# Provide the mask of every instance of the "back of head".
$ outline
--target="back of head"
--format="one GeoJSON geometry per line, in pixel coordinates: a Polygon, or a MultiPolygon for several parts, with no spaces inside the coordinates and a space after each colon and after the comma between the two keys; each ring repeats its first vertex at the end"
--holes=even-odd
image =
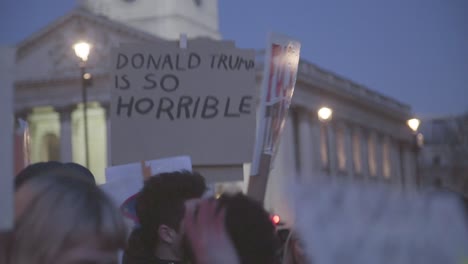
{"type": "Polygon", "coordinates": [[[125,247],[126,233],[126,227],[118,209],[113,206],[112,202],[95,184],[80,177],[64,174],[57,171],[45,175],[29,179],[27,184],[32,186],[35,190],[34,200],[29,204],[24,212],[16,222],[15,233],[11,257],[12,263],[22,264],[31,263],[51,263],[62,253],[84,243],[105,250],[117,250],[125,247]]]}
{"type": "Polygon", "coordinates": [[[136,263],[132,260],[151,258],[154,246],[158,243],[157,230],[160,225],[166,225],[178,231],[185,212],[185,201],[201,197],[206,190],[205,179],[199,174],[194,172],[184,171],[175,171],[177,172],[162,173],[152,177],[146,181],[142,190],[138,195],[136,209],[140,227],[133,232],[130,238],[128,247],[125,253],[124,259],[124,263],[136,263]]]}
{"type": "Polygon", "coordinates": [[[15,189],[17,189],[21,186],[27,181],[35,177],[51,171],[62,167],[62,163],[54,161],[50,161],[48,162],[40,162],[29,165],[18,173],[15,178],[15,189]]]}
{"type": "Polygon", "coordinates": [[[276,263],[276,255],[278,251],[279,243],[275,232],[275,228],[268,214],[260,204],[240,193],[233,195],[222,195],[219,199],[220,205],[226,208],[226,227],[241,260],[241,264],[272,263],[276,263]]]}
{"type": "Polygon", "coordinates": [[[43,175],[47,175],[51,173],[57,173],[67,175],[73,175],[77,177],[80,177],[91,182],[95,183],[95,178],[93,174],[85,167],[76,163],[63,163],[55,161],[50,161],[46,162],[40,162],[32,164],[28,166],[18,173],[15,178],[15,190],[19,189],[23,184],[33,178],[43,175]]]}

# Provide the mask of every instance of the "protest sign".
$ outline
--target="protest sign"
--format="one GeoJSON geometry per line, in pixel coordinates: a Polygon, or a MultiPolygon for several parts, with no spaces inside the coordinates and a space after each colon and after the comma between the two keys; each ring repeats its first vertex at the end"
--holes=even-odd
{"type": "Polygon", "coordinates": [[[143,186],[144,180],[154,175],[166,172],[178,171],[183,170],[192,171],[192,166],[190,157],[186,156],[179,156],[167,158],[140,162],[116,166],[110,167],[106,169],[106,183],[100,186],[105,190],[115,202],[119,206],[127,199],[139,191],[143,186]]]}
{"type": "Polygon", "coordinates": [[[262,201],[265,193],[268,174],[273,163],[275,154],[279,145],[279,141],[284,125],[293,94],[297,76],[300,54],[300,43],[288,37],[276,34],[271,34],[267,46],[264,63],[264,70],[261,91],[259,114],[255,147],[251,169],[251,175],[258,178],[250,178],[249,187],[249,193],[256,196],[255,198],[262,201]]]}
{"type": "Polygon", "coordinates": [[[0,65],[0,119],[2,123],[0,131],[0,144],[1,148],[0,153],[0,167],[2,170],[0,177],[0,236],[4,236],[2,232],[11,230],[13,227],[13,177],[14,173],[13,164],[13,134],[13,119],[14,115],[13,110],[13,104],[14,100],[13,95],[13,87],[14,65],[15,49],[4,47],[0,47],[0,61],[2,62],[0,65]]]}
{"type": "Polygon", "coordinates": [[[111,138],[112,146],[111,163],[115,165],[169,156],[184,155],[190,156],[194,165],[202,167],[223,166],[241,168],[243,163],[251,161],[254,141],[255,115],[255,85],[254,50],[236,49],[230,41],[219,42],[205,39],[193,41],[189,41],[186,49],[180,49],[177,42],[160,42],[150,45],[136,44],[123,45],[114,51],[112,66],[114,71],[111,104],[111,119],[112,125],[111,138]]]}
{"type": "Polygon", "coordinates": [[[244,173],[243,168],[243,164],[232,164],[234,165],[211,166],[193,166],[193,170],[203,175],[207,183],[225,182],[236,181],[241,181],[244,173]]]}

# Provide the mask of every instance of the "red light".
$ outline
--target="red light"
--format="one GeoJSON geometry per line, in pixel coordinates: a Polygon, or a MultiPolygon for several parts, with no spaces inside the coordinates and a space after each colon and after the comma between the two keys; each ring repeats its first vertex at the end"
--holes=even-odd
{"type": "Polygon", "coordinates": [[[276,225],[280,223],[280,217],[278,215],[274,215],[272,218],[273,223],[276,225]]]}

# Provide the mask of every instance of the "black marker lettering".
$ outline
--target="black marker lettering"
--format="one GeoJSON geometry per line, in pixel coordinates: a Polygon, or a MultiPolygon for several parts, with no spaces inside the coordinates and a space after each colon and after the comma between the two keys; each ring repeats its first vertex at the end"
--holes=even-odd
{"type": "Polygon", "coordinates": [[[251,112],[251,104],[252,96],[243,96],[241,99],[241,101],[239,107],[239,112],[245,114],[250,114],[251,112]],[[246,102],[247,101],[249,102],[246,102]]]}
{"type": "Polygon", "coordinates": [[[122,100],[123,102],[122,96],[119,96],[117,106],[117,115],[120,116],[121,114],[121,109],[126,108],[127,108],[127,117],[129,117],[131,116],[134,102],[134,96],[130,97],[130,101],[127,103],[123,103],[122,100]]]}
{"type": "Polygon", "coordinates": [[[228,96],[226,103],[224,114],[225,117],[240,117],[240,114],[238,113],[229,113],[230,99],[228,96]]]}
{"type": "Polygon", "coordinates": [[[177,113],[177,118],[179,119],[181,115],[181,111],[182,107],[184,109],[185,117],[186,119],[190,119],[190,113],[189,106],[193,103],[193,99],[189,96],[181,96],[179,99],[177,113]]]}
{"type": "Polygon", "coordinates": [[[140,114],[146,114],[152,110],[154,106],[154,101],[148,98],[143,98],[136,101],[135,107],[136,111],[140,114]]]}
{"type": "Polygon", "coordinates": [[[121,69],[127,65],[128,61],[128,57],[125,55],[121,53],[118,54],[116,69],[121,69]]]}
{"type": "Polygon", "coordinates": [[[133,55],[131,60],[133,68],[138,69],[142,68],[144,64],[144,55],[140,53],[136,53],[138,54],[133,55]]]}
{"type": "Polygon", "coordinates": [[[217,115],[218,111],[217,107],[219,102],[218,99],[213,96],[207,96],[205,99],[202,112],[202,118],[205,119],[209,119],[213,118],[217,115]],[[209,114],[207,113],[209,109],[212,112],[209,114]]]}
{"type": "Polygon", "coordinates": [[[174,105],[173,101],[169,98],[165,97],[161,97],[163,98],[160,98],[159,106],[158,107],[156,117],[159,119],[161,117],[161,113],[165,111],[170,119],[170,120],[174,120],[174,118],[171,112],[172,109],[174,105]],[[165,108],[164,106],[164,102],[167,102],[168,104],[165,108]]]}
{"type": "Polygon", "coordinates": [[[148,85],[143,86],[143,89],[150,90],[148,89],[153,89],[157,88],[157,81],[156,81],[151,77],[155,77],[153,73],[152,73],[145,75],[145,79],[148,83],[148,85]]]}
{"type": "Polygon", "coordinates": [[[179,81],[177,77],[174,75],[172,74],[168,74],[163,76],[160,82],[160,85],[163,90],[167,92],[171,92],[175,91],[178,87],[179,85],[179,81]]]}

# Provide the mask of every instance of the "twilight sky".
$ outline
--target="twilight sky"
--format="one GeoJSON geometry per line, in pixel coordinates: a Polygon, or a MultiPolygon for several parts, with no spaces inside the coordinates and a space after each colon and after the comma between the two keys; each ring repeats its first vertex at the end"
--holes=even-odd
{"type": "MultiPolygon", "coordinates": [[[[238,46],[244,47],[261,48],[265,46],[267,32],[273,31],[292,36],[302,42],[302,58],[379,92],[411,105],[415,114],[423,118],[461,113],[468,110],[468,0],[352,0],[219,0],[219,7],[221,32],[224,38],[236,40],[238,46]]],[[[64,14],[75,6],[75,0],[0,0],[0,45],[11,45],[17,43],[26,37],[64,14]]]]}

